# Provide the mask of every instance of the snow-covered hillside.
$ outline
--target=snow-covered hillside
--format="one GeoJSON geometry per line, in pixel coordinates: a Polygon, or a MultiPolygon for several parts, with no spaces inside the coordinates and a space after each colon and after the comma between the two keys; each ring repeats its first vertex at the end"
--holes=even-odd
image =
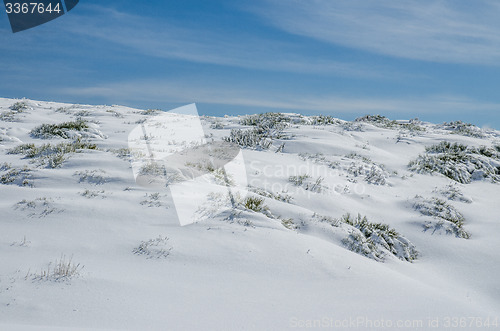
{"type": "MultiPolygon", "coordinates": [[[[144,156],[131,148],[129,134],[163,113],[155,110],[140,110],[119,106],[90,106],[0,98],[0,330],[102,329],[167,330],[281,330],[299,328],[323,328],[363,330],[499,329],[500,307],[500,183],[500,133],[457,122],[434,124],[417,121],[392,121],[380,116],[366,116],[351,123],[328,116],[303,116],[296,114],[270,114],[220,118],[201,117],[204,144],[226,151],[226,146],[236,146],[244,162],[246,187],[236,187],[241,181],[214,164],[200,160],[178,163],[176,180],[169,181],[172,164],[160,165],[158,176],[167,176],[159,185],[140,185],[137,178],[145,168],[154,175],[158,169],[151,166],[134,171],[134,161],[144,156]],[[194,183],[199,176],[208,178],[215,189],[200,206],[186,194],[184,201],[175,201],[172,192],[183,183],[194,183]],[[195,223],[180,227],[180,209],[192,211],[195,223]]],[[[183,142],[174,139],[163,142],[169,149],[186,148],[183,142]]],[[[161,144],[162,140],[145,132],[144,139],[161,144]]]]}

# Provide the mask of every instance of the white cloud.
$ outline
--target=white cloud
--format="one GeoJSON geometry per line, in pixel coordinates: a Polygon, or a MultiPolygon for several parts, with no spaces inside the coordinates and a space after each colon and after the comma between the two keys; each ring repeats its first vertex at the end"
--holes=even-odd
{"type": "Polygon", "coordinates": [[[275,109],[279,111],[315,112],[352,114],[367,113],[395,113],[412,116],[416,113],[420,116],[434,114],[451,114],[480,111],[484,113],[496,114],[500,108],[500,104],[479,102],[475,100],[451,95],[430,95],[426,97],[410,98],[336,96],[332,95],[303,93],[299,94],[291,92],[279,91],[268,92],[262,89],[255,89],[230,85],[225,86],[216,84],[205,86],[198,84],[194,78],[193,82],[187,81],[146,80],[115,83],[92,87],[80,87],[68,88],[58,91],[63,94],[79,97],[104,98],[111,102],[115,101],[137,103],[143,102],[154,103],[161,103],[167,101],[174,103],[201,103],[275,109]]]}
{"type": "Polygon", "coordinates": [[[392,56],[429,61],[496,65],[500,64],[500,4],[494,0],[457,1],[453,0],[409,0],[405,1],[397,0],[350,0],[346,1],[318,0],[307,1],[297,0],[282,1],[278,0],[263,0],[258,2],[261,6],[255,5],[252,10],[266,18],[269,23],[289,32],[337,44],[392,56]]]}
{"type": "Polygon", "coordinates": [[[299,45],[277,39],[272,39],[240,31],[236,32],[196,28],[183,26],[181,22],[176,24],[147,17],[143,17],[100,6],[88,5],[89,11],[72,17],[67,23],[65,33],[71,33],[85,36],[105,42],[126,47],[138,54],[167,59],[178,59],[192,62],[271,71],[298,73],[335,75],[382,79],[394,78],[397,74],[387,74],[387,68],[370,66],[353,62],[337,61],[317,54],[311,55],[308,49],[304,49],[299,45]]]}

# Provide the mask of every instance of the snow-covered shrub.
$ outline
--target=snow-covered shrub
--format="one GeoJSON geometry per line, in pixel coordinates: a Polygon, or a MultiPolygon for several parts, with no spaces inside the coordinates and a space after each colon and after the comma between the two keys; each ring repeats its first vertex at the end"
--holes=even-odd
{"type": "Polygon", "coordinates": [[[423,215],[432,217],[434,221],[425,221],[424,228],[425,231],[432,229],[432,233],[444,231],[447,234],[453,234],[459,238],[470,239],[470,234],[463,228],[465,220],[464,216],[451,205],[447,204],[446,201],[434,197],[427,199],[417,195],[414,199],[413,208],[418,211],[423,215]]]}
{"type": "Polygon", "coordinates": [[[309,116],[301,118],[300,124],[307,125],[338,125],[342,123],[342,121],[329,115],[324,115],[320,114],[322,115],[310,116],[309,116]]]}
{"type": "Polygon", "coordinates": [[[20,168],[15,167],[13,168],[5,168],[4,173],[0,174],[0,184],[9,185],[13,185],[33,187],[34,183],[32,179],[33,177],[31,173],[33,170],[26,166],[20,168]]]}
{"type": "Polygon", "coordinates": [[[262,114],[248,115],[240,118],[240,124],[255,127],[251,129],[232,129],[229,137],[223,137],[225,141],[238,144],[241,147],[246,147],[260,149],[266,149],[270,148],[274,139],[283,139],[288,137],[282,132],[289,124],[291,120],[289,117],[279,113],[266,113],[262,114]]]}
{"type": "Polygon", "coordinates": [[[408,166],[410,170],[420,173],[440,173],[451,179],[461,183],[469,183],[473,180],[478,180],[488,178],[495,182],[500,182],[500,157],[498,152],[494,148],[481,147],[477,148],[455,143],[451,143],[446,140],[436,145],[426,147],[426,153],[418,156],[416,160],[411,161],[408,166]]]}
{"type": "Polygon", "coordinates": [[[350,154],[345,156],[348,158],[354,160],[347,169],[347,173],[355,177],[364,177],[364,179],[367,183],[377,185],[383,185],[387,184],[387,179],[389,175],[384,166],[374,162],[370,159],[366,157],[359,155],[355,153],[350,154]]]}
{"type": "Polygon", "coordinates": [[[296,225],[292,218],[289,218],[285,219],[279,219],[281,220],[281,224],[286,228],[292,230],[294,230],[298,228],[298,227],[297,223],[296,225]]]}
{"type": "Polygon", "coordinates": [[[131,150],[128,148],[118,148],[120,149],[116,149],[110,150],[110,151],[116,154],[117,157],[122,159],[129,160],[131,156],[131,150]]]}
{"type": "Polygon", "coordinates": [[[422,132],[427,130],[422,126],[422,122],[420,120],[416,119],[409,120],[408,123],[388,119],[387,117],[380,115],[366,115],[355,119],[355,122],[362,122],[369,123],[378,127],[389,129],[394,129],[398,130],[407,131],[411,133],[417,133],[422,132]]]}
{"type": "Polygon", "coordinates": [[[12,169],[12,165],[9,163],[5,162],[2,164],[0,164],[0,171],[3,171],[12,169]]]}
{"type": "Polygon", "coordinates": [[[66,122],[58,124],[43,124],[35,128],[30,131],[31,136],[35,138],[48,139],[56,137],[60,137],[65,139],[82,138],[96,138],[103,139],[107,138],[101,131],[97,129],[95,122],[91,123],[81,118],[79,118],[74,121],[66,122]]]}
{"type": "Polygon", "coordinates": [[[276,192],[277,193],[266,191],[266,190],[251,186],[248,187],[249,191],[250,191],[259,195],[267,198],[271,198],[275,200],[283,202],[290,203],[293,198],[293,197],[285,192],[280,192],[282,193],[276,192]]]}
{"type": "Polygon", "coordinates": [[[82,119],[78,119],[75,121],[66,122],[58,124],[43,124],[33,129],[30,133],[33,137],[46,139],[51,138],[58,136],[66,139],[70,139],[69,131],[83,131],[89,128],[88,122],[82,119]]]}
{"type": "Polygon", "coordinates": [[[155,192],[150,194],[146,193],[145,198],[146,199],[140,202],[141,205],[145,205],[149,207],[160,207],[164,206],[164,204],[161,200],[161,196],[159,192],[155,192]]]}
{"type": "MultiPolygon", "coordinates": [[[[123,114],[111,109],[107,109],[109,110],[106,110],[106,112],[112,114],[112,116],[119,118],[124,118],[124,115],[123,114]]],[[[81,116],[80,114],[79,116],[81,116]]]]}
{"type": "Polygon", "coordinates": [[[336,161],[332,161],[327,158],[326,156],[321,153],[312,154],[306,153],[299,153],[298,155],[300,159],[304,161],[311,160],[315,163],[318,164],[324,165],[332,169],[336,169],[340,166],[340,162],[336,161]]]}
{"type": "Polygon", "coordinates": [[[82,265],[73,263],[71,257],[68,261],[64,255],[60,259],[55,261],[55,263],[49,263],[46,269],[42,269],[39,273],[32,274],[28,271],[25,279],[29,279],[43,281],[66,281],[76,276],[78,276],[83,267],[82,265]]]}
{"type": "Polygon", "coordinates": [[[455,121],[451,122],[446,122],[440,127],[448,131],[452,134],[456,134],[478,138],[482,138],[486,137],[485,132],[480,128],[472,124],[459,121],[455,121]]]}
{"type": "Polygon", "coordinates": [[[20,113],[23,112],[29,108],[28,104],[26,102],[22,101],[21,102],[17,102],[10,106],[9,109],[20,113]]]}
{"type": "Polygon", "coordinates": [[[305,174],[304,175],[300,175],[290,176],[288,180],[289,180],[289,182],[296,186],[302,187],[304,189],[308,191],[316,192],[317,193],[321,193],[324,189],[325,188],[322,184],[324,178],[320,176],[315,179],[317,180],[312,180],[310,175],[305,174]]]}
{"type": "Polygon", "coordinates": [[[96,198],[97,197],[106,198],[105,194],[105,190],[89,190],[87,189],[80,193],[81,195],[82,196],[88,199],[96,198]]]}
{"type": "Polygon", "coordinates": [[[158,109],[146,109],[148,110],[144,110],[137,112],[135,112],[141,115],[152,116],[156,115],[162,111],[158,109]]]}
{"type": "Polygon", "coordinates": [[[260,130],[255,128],[256,129],[232,129],[229,136],[224,138],[225,141],[237,144],[241,147],[246,147],[260,149],[269,149],[272,144],[272,138],[267,135],[268,134],[263,134],[260,130]]]}
{"type": "Polygon", "coordinates": [[[457,183],[453,183],[448,185],[443,188],[439,189],[435,188],[434,192],[438,193],[445,197],[449,200],[462,202],[467,203],[472,203],[472,200],[464,195],[462,191],[459,188],[457,183]]]}
{"type": "Polygon", "coordinates": [[[211,124],[210,127],[213,129],[224,129],[224,126],[223,122],[219,119],[214,119],[211,124]]]}
{"type": "Polygon", "coordinates": [[[79,182],[87,182],[91,184],[100,185],[105,183],[109,181],[109,177],[105,175],[106,173],[104,170],[100,169],[96,170],[92,170],[78,171],[74,173],[74,175],[79,177],[79,182]]]}
{"type": "Polygon", "coordinates": [[[399,234],[395,229],[391,228],[386,224],[369,222],[366,216],[357,215],[357,217],[353,217],[349,214],[346,214],[337,221],[349,225],[353,228],[348,230],[349,234],[342,242],[347,248],[362,255],[372,258],[378,261],[383,261],[386,251],[402,260],[411,262],[418,257],[418,252],[413,244],[407,239],[399,234]]]}
{"type": "Polygon", "coordinates": [[[248,197],[244,200],[243,205],[246,209],[251,210],[257,212],[262,212],[266,207],[264,204],[264,200],[263,198],[255,197],[248,197]]]}
{"type": "Polygon", "coordinates": [[[17,102],[9,107],[9,111],[7,111],[0,113],[0,119],[1,121],[12,122],[17,121],[18,118],[17,115],[25,112],[28,108],[28,104],[25,102],[17,102]]]}
{"type": "Polygon", "coordinates": [[[169,237],[164,237],[160,235],[157,238],[146,241],[142,241],[139,246],[133,249],[133,253],[139,255],[143,255],[149,259],[155,258],[159,259],[169,257],[170,253],[173,248],[168,243],[169,237]]]}
{"type": "Polygon", "coordinates": [[[280,113],[273,113],[269,112],[269,113],[256,114],[252,115],[247,115],[240,118],[240,124],[242,125],[259,127],[265,129],[283,129],[288,126],[291,121],[290,117],[280,113]]]}
{"type": "Polygon", "coordinates": [[[40,166],[46,166],[50,168],[59,168],[67,158],[68,154],[81,152],[83,150],[95,150],[98,148],[95,144],[82,141],[78,139],[72,142],[63,142],[54,145],[49,143],[37,146],[34,144],[23,144],[9,150],[7,154],[20,154],[25,155],[26,158],[31,159],[31,163],[36,163],[40,166]]]}
{"type": "Polygon", "coordinates": [[[359,117],[354,120],[354,122],[362,122],[369,123],[375,126],[385,128],[391,129],[397,126],[397,121],[393,120],[381,115],[364,115],[366,116],[359,117]]]}
{"type": "Polygon", "coordinates": [[[15,205],[15,209],[18,209],[22,211],[28,212],[28,217],[35,217],[42,218],[56,212],[62,212],[62,210],[54,207],[52,199],[44,197],[40,198],[33,200],[28,200],[24,199],[15,205]]]}
{"type": "Polygon", "coordinates": [[[359,254],[373,259],[377,261],[383,261],[384,254],[376,245],[373,241],[368,238],[364,236],[359,232],[352,232],[342,240],[342,244],[349,250],[359,254]]]}

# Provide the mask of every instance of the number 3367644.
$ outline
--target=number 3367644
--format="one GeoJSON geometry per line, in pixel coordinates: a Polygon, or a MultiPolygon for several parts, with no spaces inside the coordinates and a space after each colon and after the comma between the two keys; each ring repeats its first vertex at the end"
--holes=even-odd
{"type": "Polygon", "coordinates": [[[37,14],[50,13],[54,12],[59,13],[61,12],[60,5],[59,3],[55,4],[53,7],[51,3],[45,6],[44,3],[5,3],[7,15],[12,13],[17,14],[23,13],[21,14],[37,14]]]}

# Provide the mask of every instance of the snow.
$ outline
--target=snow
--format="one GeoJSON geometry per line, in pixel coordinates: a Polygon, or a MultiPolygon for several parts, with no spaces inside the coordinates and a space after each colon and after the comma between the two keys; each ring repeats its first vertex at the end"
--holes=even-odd
{"type": "MultiPolygon", "coordinates": [[[[324,327],[359,330],[411,329],[445,329],[451,318],[466,319],[465,330],[497,329],[500,307],[500,225],[499,184],[488,179],[474,180],[469,184],[459,184],[440,174],[421,174],[410,171],[407,165],[428,147],[445,140],[474,147],[499,145],[500,132],[491,130],[476,137],[454,134],[449,127],[422,122],[425,131],[414,132],[357,122],[361,130],[347,130],[344,120],[328,125],[308,125],[296,114],[286,115],[294,119],[283,129],[286,137],[275,139],[269,150],[242,148],[236,161],[245,164],[247,179],[243,181],[254,188],[231,188],[236,203],[240,203],[235,211],[224,186],[204,204],[195,203],[183,185],[214,184],[215,180],[184,181],[171,187],[140,185],[134,180],[137,172],[127,156],[119,156],[119,150],[128,148],[129,135],[142,122],[151,123],[161,112],[147,112],[120,106],[77,105],[0,98],[0,114],[19,101],[26,103],[27,109],[0,120],[0,177],[10,171],[1,167],[6,162],[12,170],[29,166],[33,188],[18,181],[0,184],[0,246],[3,254],[0,269],[0,330],[96,330],[121,329],[146,330],[281,330],[324,327]],[[370,222],[387,224],[414,245],[420,254],[414,262],[401,260],[387,252],[382,262],[348,250],[341,242],[351,228],[345,225],[335,227],[320,218],[338,219],[347,213],[366,215],[370,222]],[[85,136],[99,148],[69,154],[58,168],[43,167],[18,154],[8,154],[9,150],[23,143],[50,144],[73,140],[60,138],[43,139],[31,136],[29,131],[42,124],[56,124],[76,120],[79,116],[89,123],[92,134],[85,136]],[[471,239],[458,238],[443,231],[425,231],[424,224],[437,220],[413,208],[416,197],[443,199],[465,218],[464,227],[471,239]],[[74,275],[38,277],[63,257],[79,267],[74,275]],[[320,190],[294,185],[289,177],[308,173],[312,184],[321,176],[320,190]],[[258,213],[241,207],[246,195],[262,199],[267,210],[258,213]],[[181,226],[179,216],[185,210],[199,217],[196,223],[181,226]],[[451,184],[468,199],[449,199],[447,193],[451,184]],[[366,180],[373,165],[384,181],[366,180]],[[290,196],[289,202],[273,199],[273,195],[290,196]],[[291,219],[294,226],[283,226],[283,220],[291,219]],[[258,190],[268,192],[266,197],[257,194],[258,190]]],[[[223,118],[201,117],[201,124],[207,141],[219,141],[233,130],[251,128],[239,124],[239,118],[227,116],[223,118]]],[[[242,167],[231,171],[231,163],[226,172],[238,174],[242,167]]],[[[169,149],[183,148],[174,144],[169,149]]]]}

